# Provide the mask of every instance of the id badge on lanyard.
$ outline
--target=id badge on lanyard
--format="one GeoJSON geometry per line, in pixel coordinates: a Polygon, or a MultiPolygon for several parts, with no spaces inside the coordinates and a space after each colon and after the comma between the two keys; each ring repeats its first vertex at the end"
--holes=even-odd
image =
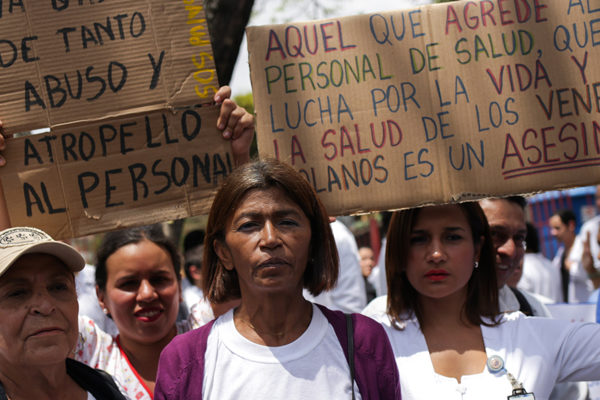
{"type": "Polygon", "coordinates": [[[521,383],[517,381],[513,375],[505,369],[504,361],[499,355],[494,355],[488,358],[487,363],[488,370],[493,374],[505,373],[512,387],[512,395],[507,396],[507,400],[536,400],[533,393],[526,392],[521,383]]]}
{"type": "Polygon", "coordinates": [[[534,394],[526,392],[524,389],[514,389],[512,395],[508,396],[506,400],[535,400],[534,394]]]}

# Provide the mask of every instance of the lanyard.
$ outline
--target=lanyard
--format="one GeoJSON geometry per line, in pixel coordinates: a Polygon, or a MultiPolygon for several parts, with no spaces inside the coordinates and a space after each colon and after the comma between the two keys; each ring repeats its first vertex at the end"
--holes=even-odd
{"type": "Polygon", "coordinates": [[[523,387],[522,383],[517,381],[517,379],[509,372],[504,368],[504,361],[499,355],[494,355],[489,357],[486,363],[489,371],[494,374],[505,373],[512,387],[512,395],[507,396],[507,400],[535,400],[534,394],[527,392],[523,387]]]}

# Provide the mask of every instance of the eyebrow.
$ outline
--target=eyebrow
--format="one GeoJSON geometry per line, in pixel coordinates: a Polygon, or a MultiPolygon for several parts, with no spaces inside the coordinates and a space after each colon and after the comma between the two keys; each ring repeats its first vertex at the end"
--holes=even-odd
{"type": "Polygon", "coordinates": [[[0,282],[0,288],[6,287],[12,285],[17,285],[26,284],[30,282],[28,279],[24,278],[14,278],[16,279],[11,279],[7,281],[3,282],[0,282]]]}
{"type": "MultiPolygon", "coordinates": [[[[291,215],[299,217],[303,216],[296,209],[291,208],[289,209],[279,210],[274,212],[273,215],[274,217],[279,218],[291,215]]],[[[265,215],[259,212],[249,211],[251,212],[246,212],[239,215],[234,221],[234,222],[238,221],[243,218],[248,218],[253,219],[258,218],[265,215]]]]}
{"type": "MultiPolygon", "coordinates": [[[[490,231],[501,231],[505,233],[510,231],[512,230],[501,225],[493,225],[491,226],[490,227],[490,231]]],[[[526,228],[524,229],[519,229],[514,232],[516,234],[522,234],[526,235],[527,234],[527,230],[526,228]]]]}
{"type": "MultiPolygon", "coordinates": [[[[126,271],[126,275],[119,276],[116,280],[117,281],[118,281],[126,279],[138,279],[138,277],[137,270],[133,269],[132,268],[132,272],[126,271]]],[[[160,266],[160,269],[153,270],[150,275],[169,274],[170,274],[171,268],[168,266],[160,266]]]]}
{"type": "MultiPolygon", "coordinates": [[[[30,284],[31,280],[25,277],[16,277],[4,282],[0,283],[0,287],[8,286],[9,285],[15,285],[30,284]]],[[[47,277],[47,281],[58,278],[66,278],[68,281],[70,277],[69,273],[55,273],[47,277]]]]}

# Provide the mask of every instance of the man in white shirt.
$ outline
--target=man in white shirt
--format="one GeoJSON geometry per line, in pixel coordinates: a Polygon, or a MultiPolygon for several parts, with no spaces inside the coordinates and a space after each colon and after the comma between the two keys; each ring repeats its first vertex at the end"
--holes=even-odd
{"type": "Polygon", "coordinates": [[[560,269],[553,265],[552,261],[547,258],[540,252],[538,232],[533,224],[527,222],[527,246],[524,258],[521,278],[518,282],[516,287],[535,295],[542,296],[547,299],[546,303],[551,303],[564,302],[561,290],[561,282],[560,269]]]}
{"type": "Polygon", "coordinates": [[[591,282],[589,282],[588,274],[583,267],[582,263],[572,259],[571,255],[576,239],[575,231],[576,225],[576,218],[574,213],[570,210],[558,210],[549,220],[549,224],[551,229],[550,233],[561,245],[552,261],[554,269],[559,270],[561,286],[562,301],[567,302],[586,302],[591,292],[591,282]]]}
{"type": "MultiPolygon", "coordinates": [[[[526,200],[519,196],[512,196],[507,198],[493,199],[487,199],[480,202],[488,221],[493,242],[496,251],[497,273],[499,289],[499,299],[500,311],[507,312],[529,309],[530,313],[535,316],[552,317],[546,306],[526,291],[517,289],[511,289],[506,285],[506,281],[510,275],[519,264],[525,255],[527,230],[526,225],[525,212],[526,200]]],[[[582,382],[564,382],[556,385],[549,399],[584,399],[587,395],[587,385],[582,382]]]]}

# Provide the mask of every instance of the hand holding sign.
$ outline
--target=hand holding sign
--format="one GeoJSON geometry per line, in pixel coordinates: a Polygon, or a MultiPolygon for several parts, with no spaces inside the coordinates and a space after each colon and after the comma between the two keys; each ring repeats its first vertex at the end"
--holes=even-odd
{"type": "Polygon", "coordinates": [[[229,86],[222,86],[214,96],[215,103],[221,104],[220,113],[217,122],[217,128],[223,131],[223,138],[231,141],[232,152],[236,166],[249,161],[249,151],[254,135],[254,117],[250,114],[242,107],[238,106],[234,101],[230,99],[231,94],[231,90],[229,86]]]}

